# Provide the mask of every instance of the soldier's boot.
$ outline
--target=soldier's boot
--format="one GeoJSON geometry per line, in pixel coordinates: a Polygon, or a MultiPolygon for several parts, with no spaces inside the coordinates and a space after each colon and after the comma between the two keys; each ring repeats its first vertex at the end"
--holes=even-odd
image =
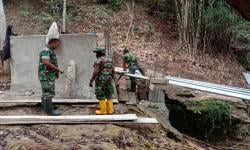
{"type": "Polygon", "coordinates": [[[99,105],[100,109],[98,110],[96,110],[96,115],[106,115],[107,113],[107,104],[106,100],[99,100],[99,105]]]}
{"type": "Polygon", "coordinates": [[[113,114],[115,111],[113,105],[113,99],[109,99],[111,100],[107,100],[107,113],[109,114],[113,114]]]}
{"type": "Polygon", "coordinates": [[[45,109],[46,113],[53,116],[58,116],[62,114],[58,111],[56,109],[55,111],[52,101],[52,99],[46,99],[45,104],[45,109]]]}

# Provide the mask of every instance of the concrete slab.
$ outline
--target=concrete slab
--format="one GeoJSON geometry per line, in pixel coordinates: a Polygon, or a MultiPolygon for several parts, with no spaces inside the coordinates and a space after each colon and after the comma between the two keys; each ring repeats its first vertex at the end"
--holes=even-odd
{"type": "MultiPolygon", "coordinates": [[[[74,98],[95,99],[94,90],[89,88],[88,85],[89,80],[92,74],[93,66],[95,59],[95,55],[92,51],[96,48],[96,34],[71,34],[69,35],[61,35],[62,43],[61,48],[56,51],[58,59],[59,67],[66,71],[68,64],[70,60],[74,60],[76,63],[77,71],[75,87],[74,98]]],[[[16,92],[33,91],[40,91],[40,84],[38,80],[38,72],[39,52],[45,48],[45,40],[46,36],[42,35],[32,35],[28,36],[19,36],[11,38],[11,53],[12,57],[11,68],[11,90],[16,92]]],[[[57,96],[64,97],[64,91],[66,79],[66,74],[60,76],[60,79],[56,81],[56,88],[57,96]]]]}

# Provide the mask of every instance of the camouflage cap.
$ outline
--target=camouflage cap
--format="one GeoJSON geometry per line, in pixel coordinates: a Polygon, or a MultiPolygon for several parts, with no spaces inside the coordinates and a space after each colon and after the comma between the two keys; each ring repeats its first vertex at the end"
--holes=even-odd
{"type": "Polygon", "coordinates": [[[129,52],[129,49],[128,48],[124,48],[123,51],[125,52],[129,52]]]}
{"type": "Polygon", "coordinates": [[[106,49],[104,48],[95,48],[97,49],[92,52],[98,53],[101,52],[101,53],[105,53],[106,49]]]}

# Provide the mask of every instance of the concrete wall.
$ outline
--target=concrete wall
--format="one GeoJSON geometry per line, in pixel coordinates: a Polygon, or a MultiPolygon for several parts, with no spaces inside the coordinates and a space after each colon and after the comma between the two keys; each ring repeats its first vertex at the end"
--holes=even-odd
{"type": "MultiPolygon", "coordinates": [[[[92,74],[93,66],[95,59],[95,55],[92,51],[96,48],[96,34],[77,34],[73,35],[61,35],[62,43],[61,48],[55,51],[58,58],[59,68],[63,68],[66,72],[67,67],[70,60],[74,60],[76,62],[77,72],[75,88],[75,98],[88,98],[90,99],[95,98],[93,89],[90,89],[88,86],[89,80],[92,74]]],[[[29,90],[38,91],[40,90],[40,84],[38,80],[38,71],[39,53],[45,46],[45,40],[46,36],[42,36],[22,36],[12,37],[11,42],[11,53],[12,57],[11,68],[11,90],[17,92],[21,92],[29,90]]],[[[66,75],[65,75],[61,75],[60,79],[56,81],[56,87],[57,95],[64,98],[64,91],[65,87],[66,75]]]]}

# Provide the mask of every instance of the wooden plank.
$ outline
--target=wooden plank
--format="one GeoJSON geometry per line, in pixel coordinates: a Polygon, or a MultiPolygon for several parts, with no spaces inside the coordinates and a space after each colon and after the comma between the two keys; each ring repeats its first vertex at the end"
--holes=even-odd
{"type": "Polygon", "coordinates": [[[155,84],[166,84],[167,82],[165,78],[151,78],[150,81],[150,83],[155,84]]]}
{"type": "Polygon", "coordinates": [[[114,122],[112,123],[121,124],[158,124],[159,122],[154,118],[145,118],[141,117],[143,118],[139,118],[135,120],[131,121],[126,121],[116,122],[118,123],[114,122]]]}
{"type": "Polygon", "coordinates": [[[137,114],[125,114],[121,115],[95,115],[75,116],[0,116],[0,124],[4,125],[9,124],[72,124],[91,123],[106,123],[124,121],[133,121],[137,119],[138,119],[136,115],[137,114]]]}
{"type": "MultiPolygon", "coordinates": [[[[53,103],[68,103],[72,104],[81,103],[87,104],[98,103],[98,100],[94,99],[53,99],[53,103]]],[[[0,99],[0,103],[39,103],[42,101],[39,99],[12,99],[14,100],[8,99],[0,99]]],[[[118,100],[116,99],[113,100],[114,103],[118,103],[118,100]]]]}
{"type": "Polygon", "coordinates": [[[153,84],[151,82],[149,88],[152,90],[166,90],[167,89],[167,85],[165,84],[153,84]]]}

